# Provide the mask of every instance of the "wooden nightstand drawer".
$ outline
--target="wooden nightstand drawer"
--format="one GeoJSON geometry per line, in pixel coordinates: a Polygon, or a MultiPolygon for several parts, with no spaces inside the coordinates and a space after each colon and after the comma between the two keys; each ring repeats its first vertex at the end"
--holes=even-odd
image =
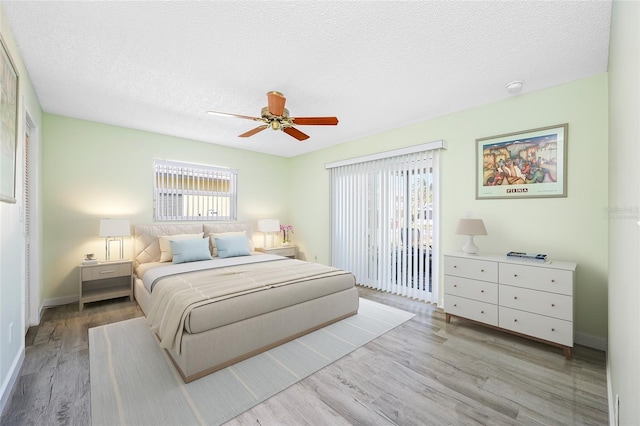
{"type": "Polygon", "coordinates": [[[261,248],[256,248],[256,251],[262,252],[266,254],[271,254],[276,255],[293,258],[295,259],[297,256],[297,246],[285,246],[283,247],[261,248]]]}
{"type": "Polygon", "coordinates": [[[125,276],[131,275],[132,271],[130,262],[126,263],[101,264],[93,266],[86,266],[82,268],[82,281],[89,281],[110,278],[125,276]]]}

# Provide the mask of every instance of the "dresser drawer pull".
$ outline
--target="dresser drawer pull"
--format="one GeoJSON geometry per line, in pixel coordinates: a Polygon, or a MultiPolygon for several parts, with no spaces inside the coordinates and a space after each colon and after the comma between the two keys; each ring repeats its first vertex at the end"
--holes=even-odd
{"type": "Polygon", "coordinates": [[[457,304],[452,305],[455,307],[457,307],[457,304]]]}
{"type": "Polygon", "coordinates": [[[555,283],[555,279],[551,279],[551,282],[554,283],[555,283]]]}
{"type": "Polygon", "coordinates": [[[514,318],[514,322],[517,322],[519,320],[515,319],[514,318]]]}
{"type": "Polygon", "coordinates": [[[456,269],[457,267],[457,265],[453,265],[453,268],[456,269]]]}
{"type": "Polygon", "coordinates": [[[514,300],[517,300],[519,298],[516,296],[514,296],[514,300]]]}
{"type": "Polygon", "coordinates": [[[484,272],[484,269],[481,269],[480,272],[484,272]]]}
{"type": "Polygon", "coordinates": [[[484,290],[479,291],[482,293],[484,293],[484,290]]]}
{"type": "Polygon", "coordinates": [[[552,302],[551,307],[555,307],[555,303],[554,305],[552,302]]]}
{"type": "Polygon", "coordinates": [[[555,332],[555,328],[552,328],[551,331],[554,332],[555,332]]]}
{"type": "Polygon", "coordinates": [[[482,309],[481,314],[484,314],[484,311],[482,309]]]}
{"type": "Polygon", "coordinates": [[[514,273],[514,277],[517,277],[519,275],[515,274],[514,273]]]}
{"type": "Polygon", "coordinates": [[[453,287],[456,288],[457,288],[457,284],[454,284],[453,287]]]}
{"type": "Polygon", "coordinates": [[[101,271],[98,273],[103,274],[110,274],[115,272],[115,270],[104,270],[106,271],[101,271]]]}

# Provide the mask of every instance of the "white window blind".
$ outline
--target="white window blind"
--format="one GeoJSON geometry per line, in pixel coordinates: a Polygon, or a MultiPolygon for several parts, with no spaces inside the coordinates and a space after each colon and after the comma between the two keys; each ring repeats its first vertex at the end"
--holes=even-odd
{"type": "Polygon", "coordinates": [[[331,256],[333,266],[350,271],[355,274],[358,284],[434,303],[438,302],[437,268],[438,250],[439,175],[438,166],[439,150],[444,144],[436,144],[434,149],[383,156],[363,161],[349,161],[327,165],[331,175],[331,219],[332,223],[331,256]]]}
{"type": "Polygon", "coordinates": [[[154,214],[155,220],[162,221],[233,220],[237,219],[237,171],[225,168],[161,160],[154,160],[154,214]]]}

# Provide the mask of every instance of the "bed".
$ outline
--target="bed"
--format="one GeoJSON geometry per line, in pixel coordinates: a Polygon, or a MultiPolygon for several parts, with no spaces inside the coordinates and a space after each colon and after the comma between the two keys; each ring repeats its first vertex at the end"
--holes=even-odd
{"type": "Polygon", "coordinates": [[[161,346],[165,348],[186,383],[357,313],[359,300],[354,277],[351,273],[315,263],[255,252],[252,242],[253,227],[251,223],[200,224],[138,225],[134,227],[134,294],[161,346]]]}

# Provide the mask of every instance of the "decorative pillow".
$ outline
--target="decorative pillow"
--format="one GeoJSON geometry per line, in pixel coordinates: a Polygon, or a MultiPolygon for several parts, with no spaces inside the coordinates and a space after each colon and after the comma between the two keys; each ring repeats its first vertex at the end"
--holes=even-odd
{"type": "Polygon", "coordinates": [[[217,250],[217,257],[224,258],[250,255],[250,252],[248,243],[248,239],[246,235],[230,235],[221,237],[219,236],[214,237],[217,250]]]}
{"type": "Polygon", "coordinates": [[[212,259],[209,249],[209,242],[205,239],[199,238],[197,239],[183,239],[175,240],[170,242],[171,248],[173,255],[172,263],[176,264],[190,262],[212,259]]]}
{"type": "Polygon", "coordinates": [[[159,242],[161,254],[160,262],[171,262],[173,257],[171,247],[171,241],[190,239],[202,239],[205,241],[203,238],[204,233],[200,233],[198,234],[179,234],[164,236],[159,236],[159,242]]]}
{"type": "MultiPolygon", "coordinates": [[[[210,233],[209,235],[211,243],[211,253],[214,257],[218,256],[218,250],[215,238],[218,237],[223,238],[231,236],[238,236],[236,235],[246,236],[246,231],[232,231],[234,232],[214,233],[210,233]]],[[[255,251],[255,249],[252,241],[247,237],[247,241],[249,250],[251,252],[255,251]]]]}

